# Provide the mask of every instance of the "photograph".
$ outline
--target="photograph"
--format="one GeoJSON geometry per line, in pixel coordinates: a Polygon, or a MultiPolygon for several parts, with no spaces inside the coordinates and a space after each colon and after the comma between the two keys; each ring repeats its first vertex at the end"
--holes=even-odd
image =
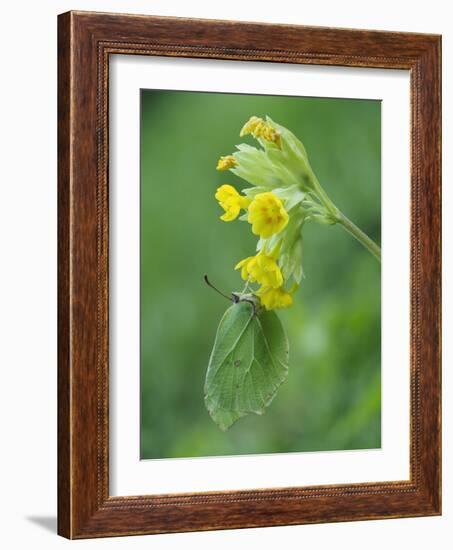
{"type": "Polygon", "coordinates": [[[376,449],[381,448],[381,100],[140,89],[140,459],[158,459],[376,449]]]}
{"type": "Polygon", "coordinates": [[[131,550],[278,550],[283,549],[386,550],[403,544],[411,550],[452,549],[453,511],[452,443],[453,409],[453,378],[443,366],[453,362],[448,326],[452,326],[453,247],[447,242],[453,231],[447,194],[453,195],[453,164],[442,148],[443,139],[451,144],[453,109],[444,109],[453,88],[453,28],[447,2],[359,4],[355,0],[307,2],[169,0],[154,2],[44,0],[27,2],[4,3],[1,129],[5,135],[2,162],[2,328],[1,362],[5,375],[0,403],[2,423],[2,547],[8,550],[126,549],[131,550]]]}

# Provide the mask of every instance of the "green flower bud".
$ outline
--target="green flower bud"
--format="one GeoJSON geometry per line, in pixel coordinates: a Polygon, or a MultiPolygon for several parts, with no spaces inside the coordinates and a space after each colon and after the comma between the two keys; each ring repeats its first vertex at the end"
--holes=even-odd
{"type": "Polygon", "coordinates": [[[275,172],[273,165],[264,151],[246,144],[241,144],[237,146],[237,150],[233,155],[237,165],[231,169],[232,172],[249,183],[256,186],[264,187],[268,190],[283,184],[279,174],[275,172]]]}
{"type": "Polygon", "coordinates": [[[299,184],[302,190],[309,191],[314,189],[314,175],[308,160],[308,157],[303,143],[288,129],[274,122],[270,117],[266,117],[267,122],[279,132],[280,138],[280,147],[271,147],[266,144],[263,144],[268,155],[274,166],[279,166],[283,165],[292,175],[294,180],[299,184]]]}
{"type": "Polygon", "coordinates": [[[261,144],[262,150],[246,144],[241,144],[237,146],[238,151],[233,154],[235,165],[230,171],[252,184],[272,190],[279,187],[296,186],[301,190],[306,192],[315,190],[315,177],[309,164],[307,154],[303,144],[291,131],[266,117],[266,121],[254,116],[245,125],[241,131],[241,136],[251,134],[261,144]]]}

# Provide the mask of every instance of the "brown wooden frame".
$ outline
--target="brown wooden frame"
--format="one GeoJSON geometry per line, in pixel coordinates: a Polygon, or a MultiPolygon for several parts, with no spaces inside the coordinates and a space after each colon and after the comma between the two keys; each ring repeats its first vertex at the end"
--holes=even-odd
{"type": "Polygon", "coordinates": [[[433,515],[441,514],[440,364],[441,236],[441,144],[440,125],[441,91],[440,79],[441,39],[435,35],[340,29],[81,12],[71,12],[59,15],[58,38],[59,55],[58,198],[59,309],[58,382],[58,533],[69,538],[77,538],[234,528],[433,515]],[[275,489],[125,497],[109,497],[108,402],[109,369],[108,354],[108,99],[109,55],[132,54],[380,68],[410,70],[411,88],[411,266],[410,386],[411,390],[410,481],[275,489]]]}

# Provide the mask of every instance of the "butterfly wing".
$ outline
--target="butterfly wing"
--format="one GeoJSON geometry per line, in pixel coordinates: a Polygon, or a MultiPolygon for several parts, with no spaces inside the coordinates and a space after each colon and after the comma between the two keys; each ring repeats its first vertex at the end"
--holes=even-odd
{"type": "Polygon", "coordinates": [[[287,378],[289,349],[288,340],[278,316],[272,311],[266,311],[256,314],[252,305],[247,302],[240,302],[230,307],[225,313],[219,325],[207,372],[205,384],[205,404],[214,422],[225,432],[237,419],[251,413],[262,414],[273,399],[280,385],[287,378]]]}

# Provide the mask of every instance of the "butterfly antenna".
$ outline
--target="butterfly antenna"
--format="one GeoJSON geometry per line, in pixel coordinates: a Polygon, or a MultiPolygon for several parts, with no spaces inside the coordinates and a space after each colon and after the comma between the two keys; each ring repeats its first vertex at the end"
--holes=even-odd
{"type": "Polygon", "coordinates": [[[212,284],[209,280],[207,275],[205,273],[204,278],[204,280],[208,286],[215,290],[215,291],[223,297],[230,301],[232,301],[232,298],[223,293],[212,284]]]}

